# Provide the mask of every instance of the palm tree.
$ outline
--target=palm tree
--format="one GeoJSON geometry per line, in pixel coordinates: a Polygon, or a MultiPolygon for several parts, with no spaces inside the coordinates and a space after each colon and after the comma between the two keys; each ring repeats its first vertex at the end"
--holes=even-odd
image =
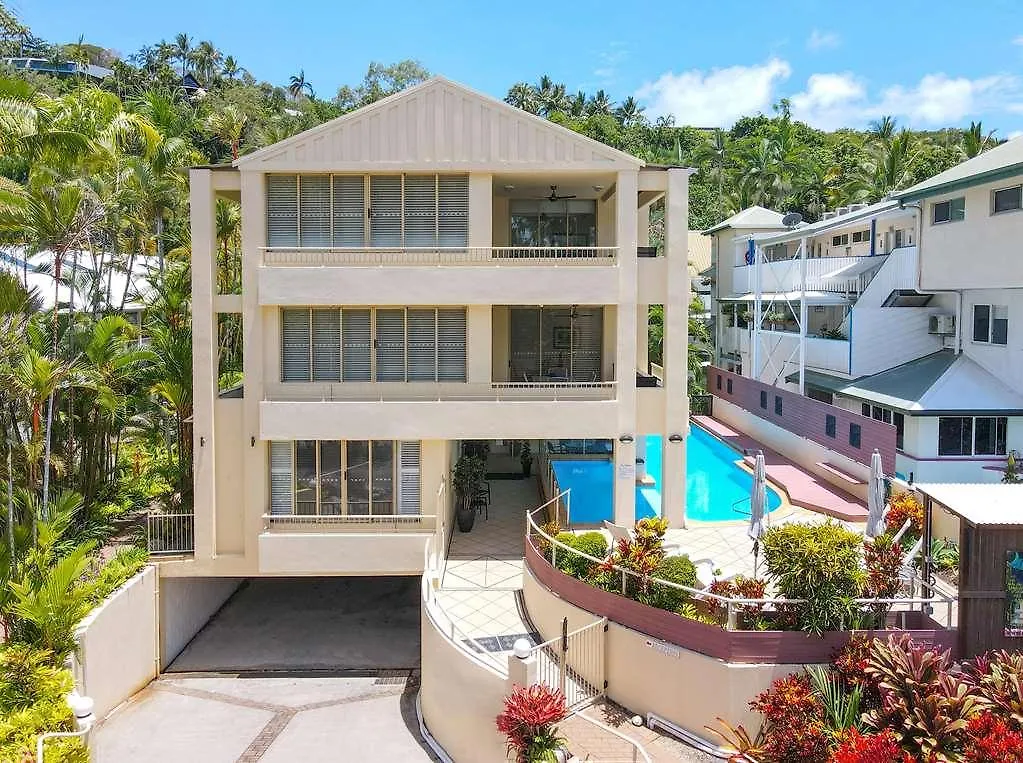
{"type": "Polygon", "coordinates": [[[613,108],[613,104],[604,90],[600,88],[587,105],[587,111],[590,116],[611,114],[613,108]]]}
{"type": "Polygon", "coordinates": [[[725,166],[730,157],[731,149],[730,141],[727,133],[719,128],[715,128],[713,132],[698,148],[694,158],[698,163],[709,162],[711,166],[712,177],[716,179],[717,191],[717,203],[716,216],[718,221],[724,219],[724,192],[725,166]]]}
{"type": "Polygon", "coordinates": [[[876,201],[899,189],[907,187],[914,179],[913,170],[920,153],[919,140],[908,129],[902,129],[897,134],[872,145],[868,149],[868,159],[854,172],[850,176],[842,191],[849,199],[857,201],[876,201]]]}
{"type": "Polygon", "coordinates": [[[222,54],[210,41],[204,40],[199,43],[190,55],[190,59],[200,80],[204,83],[208,83],[212,80],[222,58],[222,54]]]}
{"type": "Polygon", "coordinates": [[[643,120],[643,115],[644,107],[640,106],[633,96],[628,96],[616,110],[616,116],[624,127],[631,127],[640,124],[643,120]]]}
{"type": "Polygon", "coordinates": [[[243,130],[248,121],[248,117],[236,104],[230,104],[220,110],[211,112],[205,120],[205,125],[209,132],[229,145],[231,150],[232,159],[238,159],[239,153],[239,146],[243,130]]]}
{"type": "Polygon", "coordinates": [[[994,136],[996,130],[992,130],[985,135],[980,121],[976,122],[971,121],[970,127],[963,133],[961,150],[964,158],[972,158],[978,155],[996,143],[994,136]]]}
{"type": "Polygon", "coordinates": [[[240,66],[237,61],[232,55],[229,55],[224,58],[221,69],[223,75],[232,80],[240,74],[246,71],[245,68],[240,66]]]}
{"type": "Polygon", "coordinates": [[[534,114],[538,113],[538,100],[537,93],[533,86],[525,82],[518,82],[510,88],[504,100],[511,105],[534,114]]]}
{"type": "Polygon", "coordinates": [[[186,72],[186,65],[190,58],[191,50],[191,41],[189,37],[186,33],[180,33],[176,35],[173,45],[174,55],[180,61],[181,69],[181,79],[184,80],[186,72]]]}
{"type": "Polygon", "coordinates": [[[895,118],[889,115],[885,115],[878,119],[870,122],[869,129],[869,133],[882,143],[887,143],[893,138],[897,130],[897,122],[895,118]]]}
{"type": "Polygon", "coordinates": [[[287,89],[293,100],[298,100],[307,91],[310,98],[315,94],[310,83],[305,80],[304,70],[300,70],[298,74],[290,76],[290,82],[287,89]]]}

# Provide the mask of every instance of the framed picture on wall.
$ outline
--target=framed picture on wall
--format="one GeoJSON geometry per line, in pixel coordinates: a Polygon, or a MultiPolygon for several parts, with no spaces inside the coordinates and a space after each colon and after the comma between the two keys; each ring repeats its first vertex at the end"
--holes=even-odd
{"type": "Polygon", "coordinates": [[[572,333],[571,326],[554,326],[552,330],[552,339],[553,349],[558,350],[571,350],[571,337],[572,333]]]}

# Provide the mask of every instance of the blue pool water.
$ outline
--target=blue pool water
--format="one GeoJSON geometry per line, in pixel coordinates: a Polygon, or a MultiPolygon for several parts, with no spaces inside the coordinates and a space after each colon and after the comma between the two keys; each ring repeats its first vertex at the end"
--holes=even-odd
{"type": "MultiPolygon", "coordinates": [[[[735,451],[694,424],[686,441],[687,458],[686,513],[689,519],[704,521],[736,520],[745,518],[732,507],[743,501],[738,507],[748,512],[748,500],[752,487],[752,475],[734,464],[740,457],[735,451]]],[[[613,465],[610,461],[590,460],[559,460],[552,462],[560,489],[570,491],[570,519],[572,524],[597,524],[605,519],[613,520],[613,465]]],[[[646,436],[646,471],[655,480],[652,486],[636,486],[636,518],[661,516],[662,457],[660,436],[646,436]]],[[[781,505],[781,496],[769,486],[767,492],[767,510],[772,511],[781,505]]]]}

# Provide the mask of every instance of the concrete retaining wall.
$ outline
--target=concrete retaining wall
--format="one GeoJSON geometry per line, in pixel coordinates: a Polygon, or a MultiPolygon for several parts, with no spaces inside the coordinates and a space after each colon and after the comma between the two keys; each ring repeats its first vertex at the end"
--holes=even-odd
{"type": "Polygon", "coordinates": [[[159,614],[160,618],[159,654],[160,669],[164,670],[237,589],[243,581],[235,578],[166,578],[160,578],[159,614]]]}
{"type": "Polygon", "coordinates": [[[75,629],[76,649],[72,657],[72,668],[78,692],[94,699],[96,718],[103,719],[116,707],[148,684],[158,673],[157,573],[155,567],[149,566],[128,581],[88,615],[75,629]]]}
{"type": "Polygon", "coordinates": [[[433,737],[456,763],[506,763],[505,740],[496,730],[495,719],[503,709],[503,699],[509,690],[505,678],[481,665],[442,634],[428,612],[428,606],[424,603],[422,614],[422,670],[420,696],[423,721],[433,737]]]}

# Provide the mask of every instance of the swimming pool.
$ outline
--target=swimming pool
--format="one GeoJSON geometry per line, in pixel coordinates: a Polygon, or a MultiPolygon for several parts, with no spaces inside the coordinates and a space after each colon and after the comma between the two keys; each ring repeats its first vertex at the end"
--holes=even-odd
{"type": "MultiPolygon", "coordinates": [[[[735,464],[739,457],[735,451],[696,425],[692,425],[686,442],[687,456],[686,518],[701,521],[717,521],[743,519],[733,508],[737,503],[739,508],[748,511],[748,500],[752,487],[752,475],[735,464]]],[[[590,460],[560,460],[551,462],[561,490],[570,490],[570,519],[573,524],[597,524],[605,519],[613,520],[613,465],[610,461],[590,460]]],[[[646,439],[646,471],[654,480],[654,485],[636,486],[636,519],[661,515],[662,456],[660,436],[648,435],[646,439]]],[[[770,485],[767,490],[767,511],[773,511],[781,505],[781,497],[770,485]]]]}

